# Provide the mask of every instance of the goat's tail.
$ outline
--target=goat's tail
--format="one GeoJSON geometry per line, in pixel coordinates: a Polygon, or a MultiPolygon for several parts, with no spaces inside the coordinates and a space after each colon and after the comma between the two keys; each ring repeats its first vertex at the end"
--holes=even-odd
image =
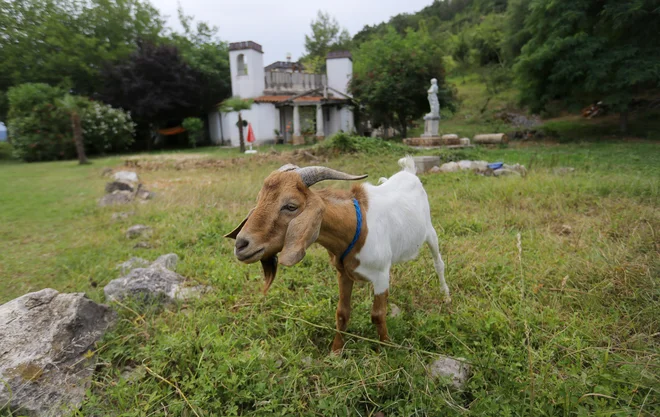
{"type": "Polygon", "coordinates": [[[400,159],[399,158],[398,164],[401,166],[402,170],[413,174],[416,174],[416,166],[413,157],[410,155],[406,155],[406,156],[400,159]]]}

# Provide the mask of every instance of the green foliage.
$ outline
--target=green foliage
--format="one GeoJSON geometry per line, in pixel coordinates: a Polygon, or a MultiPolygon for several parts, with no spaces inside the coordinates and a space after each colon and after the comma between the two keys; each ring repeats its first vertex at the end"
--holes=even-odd
{"type": "Polygon", "coordinates": [[[87,102],[87,104],[82,112],[82,124],[85,149],[91,154],[101,154],[109,152],[116,152],[128,149],[134,140],[136,124],[132,120],[129,112],[98,102],[87,102]]]}
{"type": "Polygon", "coordinates": [[[391,28],[383,35],[363,43],[355,53],[354,74],[350,84],[350,89],[360,104],[365,106],[368,114],[377,124],[398,125],[405,136],[409,124],[415,119],[422,116],[429,108],[426,91],[432,78],[436,78],[438,82],[438,97],[441,107],[453,107],[453,91],[444,83],[443,52],[440,46],[430,36],[423,26],[419,31],[408,31],[405,35],[401,35],[391,28]]]}
{"type": "Polygon", "coordinates": [[[317,19],[311,22],[311,35],[305,35],[305,45],[306,55],[301,59],[308,72],[317,73],[325,72],[325,60],[328,52],[335,50],[346,50],[350,48],[351,37],[346,29],[342,29],[336,19],[326,12],[319,10],[317,14],[317,19]]]}
{"type": "Polygon", "coordinates": [[[329,138],[317,146],[321,153],[336,154],[357,153],[361,153],[369,155],[386,154],[390,154],[394,152],[407,153],[414,153],[414,150],[399,143],[384,140],[379,138],[355,136],[342,131],[340,131],[329,138]]]}
{"type": "Polygon", "coordinates": [[[252,107],[253,99],[245,99],[235,96],[229,98],[225,100],[220,104],[219,109],[222,112],[233,112],[235,111],[239,112],[244,110],[248,110],[252,107]]]}
{"type": "Polygon", "coordinates": [[[201,134],[204,128],[204,124],[202,120],[198,118],[187,118],[182,121],[182,126],[188,133],[188,138],[189,142],[193,148],[196,147],[197,143],[201,141],[201,134]]]}
{"type": "Polygon", "coordinates": [[[67,95],[63,89],[45,84],[26,83],[9,89],[8,96],[10,105],[9,112],[8,127],[12,140],[15,156],[26,161],[41,161],[72,158],[76,155],[75,144],[73,140],[70,114],[74,111],[80,113],[82,125],[84,144],[90,154],[123,150],[133,142],[134,126],[129,114],[120,109],[116,109],[98,102],[91,102],[85,97],[67,95]]]}
{"type": "Polygon", "coordinates": [[[200,82],[202,90],[200,109],[205,112],[214,108],[218,102],[230,96],[231,92],[228,45],[217,37],[218,27],[210,26],[205,22],[199,21],[193,30],[193,17],[185,15],[183,8],[179,7],[178,14],[180,22],[184,30],[182,34],[174,33],[170,35],[171,40],[178,48],[180,53],[188,64],[200,73],[200,82]]]}
{"type": "Polygon", "coordinates": [[[531,34],[531,38],[522,49],[522,53],[515,67],[523,102],[536,111],[543,109],[550,101],[560,99],[571,105],[579,105],[601,101],[617,111],[627,112],[633,98],[640,93],[648,94],[660,92],[660,9],[655,0],[606,0],[601,2],[564,0],[540,0],[531,3],[524,27],[531,34]]]}
{"type": "Polygon", "coordinates": [[[471,34],[471,38],[472,48],[476,57],[475,61],[481,66],[485,66],[491,64],[500,64],[504,62],[501,50],[501,46],[504,36],[504,31],[507,21],[504,14],[489,14],[483,18],[479,24],[472,29],[471,34]]]}
{"type": "Polygon", "coordinates": [[[76,154],[71,129],[70,119],[68,113],[58,105],[58,101],[65,96],[64,90],[44,84],[35,84],[27,83],[9,89],[8,93],[9,109],[8,130],[11,137],[15,156],[26,161],[37,161],[73,158],[76,154]]]}
{"type": "Polygon", "coordinates": [[[5,160],[9,160],[14,159],[14,157],[13,148],[11,144],[5,141],[0,141],[0,161],[5,160]]]}
{"type": "Polygon", "coordinates": [[[126,57],[135,47],[137,39],[157,39],[163,30],[163,20],[150,3],[139,0],[113,1],[95,0],[84,2],[68,0],[0,0],[0,25],[3,35],[0,39],[0,50],[2,54],[2,64],[0,68],[0,91],[6,91],[9,87],[28,82],[41,82],[55,85],[66,81],[77,94],[91,94],[99,89],[101,82],[98,72],[105,62],[126,57]]]}

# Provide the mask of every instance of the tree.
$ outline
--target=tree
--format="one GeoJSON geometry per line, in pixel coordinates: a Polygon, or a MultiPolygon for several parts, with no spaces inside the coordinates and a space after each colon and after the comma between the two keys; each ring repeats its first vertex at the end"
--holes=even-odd
{"type": "MultiPolygon", "coordinates": [[[[104,86],[100,99],[114,106],[129,110],[143,132],[167,125],[170,122],[179,122],[185,117],[198,115],[203,76],[184,61],[176,47],[171,45],[156,45],[150,42],[140,42],[136,51],[125,60],[114,64],[110,63],[102,70],[104,86]]],[[[148,147],[151,147],[151,139],[147,138],[148,147]]]]}
{"type": "Polygon", "coordinates": [[[99,71],[103,63],[125,58],[136,48],[137,39],[158,39],[163,29],[163,20],[150,3],[139,0],[93,0],[85,1],[63,0],[0,0],[0,51],[2,58],[0,69],[0,91],[7,91],[9,87],[29,82],[38,82],[64,86],[77,94],[89,95],[97,91],[101,85],[99,71]]]}
{"type": "Polygon", "coordinates": [[[522,101],[536,111],[542,110],[549,101],[561,100],[567,104],[579,105],[601,101],[620,114],[620,130],[626,132],[631,103],[636,96],[660,92],[660,9],[656,0],[603,0],[598,2],[583,0],[538,0],[531,3],[524,27],[532,36],[523,49],[514,70],[522,93],[522,101]]]}
{"type": "Polygon", "coordinates": [[[430,111],[426,92],[432,78],[437,78],[439,90],[438,96],[441,106],[453,108],[452,91],[445,85],[442,51],[429,35],[423,23],[418,31],[408,31],[404,36],[396,32],[394,28],[389,27],[383,36],[376,37],[364,43],[354,53],[355,59],[354,74],[350,84],[350,88],[356,99],[365,106],[368,116],[375,121],[396,121],[403,135],[407,137],[407,127],[413,120],[430,111]]]}
{"type": "Polygon", "coordinates": [[[201,75],[200,81],[201,93],[199,106],[201,112],[207,112],[216,108],[217,104],[230,96],[231,92],[228,45],[217,37],[218,27],[210,26],[205,22],[198,22],[195,26],[193,17],[186,15],[180,6],[178,12],[179,20],[183,29],[183,34],[174,33],[170,35],[173,44],[177,46],[184,60],[201,75]]]}
{"type": "Polygon", "coordinates": [[[67,93],[59,102],[60,107],[70,115],[72,130],[78,158],[80,164],[90,164],[85,153],[83,138],[83,129],[82,131],[80,112],[81,112],[79,99],[67,93]]]}
{"type": "Polygon", "coordinates": [[[321,72],[325,70],[325,60],[328,52],[335,50],[349,49],[351,40],[350,35],[346,29],[342,29],[336,19],[329,14],[318,10],[317,19],[312,21],[310,26],[312,33],[309,35],[305,35],[305,43],[306,55],[302,59],[308,71],[315,72],[321,72]]]}
{"type": "Polygon", "coordinates": [[[238,122],[240,151],[241,153],[245,153],[245,147],[243,130],[244,126],[244,120],[243,122],[241,111],[250,109],[253,101],[252,99],[243,99],[239,97],[231,97],[221,103],[220,107],[220,111],[226,113],[235,111],[238,112],[238,122]]]}

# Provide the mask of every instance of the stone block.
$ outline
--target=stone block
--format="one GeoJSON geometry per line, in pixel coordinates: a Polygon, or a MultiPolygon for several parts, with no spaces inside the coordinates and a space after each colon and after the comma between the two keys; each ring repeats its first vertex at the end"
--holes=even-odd
{"type": "Polygon", "coordinates": [[[434,166],[438,166],[440,163],[440,156],[417,156],[413,158],[418,173],[422,173],[431,170],[434,166]]]}

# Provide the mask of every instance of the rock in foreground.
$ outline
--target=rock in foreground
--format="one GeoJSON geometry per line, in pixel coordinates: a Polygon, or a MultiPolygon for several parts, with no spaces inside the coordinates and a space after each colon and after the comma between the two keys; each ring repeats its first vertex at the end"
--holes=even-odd
{"type": "Polygon", "coordinates": [[[460,390],[464,389],[465,385],[469,378],[471,373],[471,368],[467,363],[450,357],[443,357],[438,359],[429,365],[429,373],[432,378],[443,378],[449,381],[455,388],[460,390]]]}
{"type": "Polygon", "coordinates": [[[175,267],[178,258],[176,254],[168,254],[160,257],[146,268],[135,268],[124,276],[113,280],[105,286],[104,291],[107,300],[119,300],[128,297],[132,297],[142,301],[169,301],[189,298],[198,295],[203,291],[202,287],[184,287],[185,278],[171,270],[175,267]]]}
{"type": "Polygon", "coordinates": [[[115,319],[115,313],[106,306],[95,303],[82,293],[63,294],[53,289],[45,289],[24,295],[0,306],[0,380],[7,384],[0,383],[0,406],[8,405],[17,415],[40,416],[68,416],[79,407],[90,384],[96,361],[89,353],[115,319]]]}

